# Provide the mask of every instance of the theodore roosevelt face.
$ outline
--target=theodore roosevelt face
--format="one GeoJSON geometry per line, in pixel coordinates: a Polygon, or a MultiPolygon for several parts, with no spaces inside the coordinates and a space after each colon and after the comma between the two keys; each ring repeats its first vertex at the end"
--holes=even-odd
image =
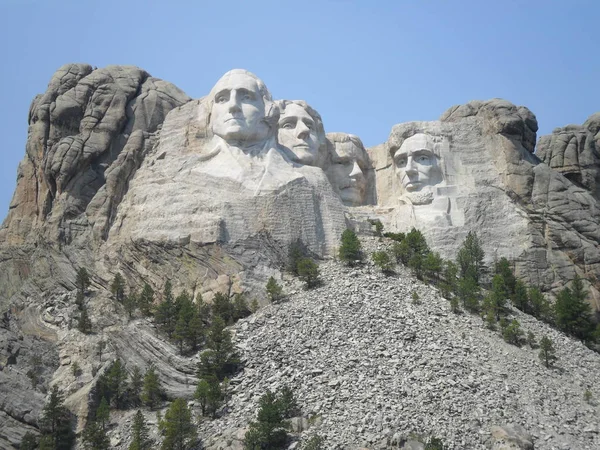
{"type": "Polygon", "coordinates": [[[269,132],[269,127],[265,120],[265,104],[256,79],[245,73],[232,72],[224,75],[217,83],[213,89],[214,94],[212,98],[213,104],[211,110],[210,125],[213,133],[231,144],[242,143],[246,145],[265,140],[269,132]]]}
{"type": "Polygon", "coordinates": [[[365,171],[368,165],[368,157],[361,143],[357,140],[348,139],[343,141],[334,142],[331,164],[328,169],[328,174],[332,183],[338,192],[344,204],[352,206],[356,206],[364,204],[366,195],[367,181],[365,171]]]}

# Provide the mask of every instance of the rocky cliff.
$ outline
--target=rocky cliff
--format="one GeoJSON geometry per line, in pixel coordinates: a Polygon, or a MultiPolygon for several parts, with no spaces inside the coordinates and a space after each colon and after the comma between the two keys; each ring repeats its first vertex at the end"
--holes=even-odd
{"type": "MultiPolygon", "coordinates": [[[[192,397],[198,355],[182,358],[147,319],[127,320],[121,305],[112,301],[108,286],[117,271],[123,275],[129,290],[139,290],[147,282],[159,293],[167,280],[172,280],[176,290],[202,294],[209,301],[216,292],[244,292],[265,304],[264,285],[270,275],[281,280],[289,244],[300,242],[311,256],[326,260],[335,254],[341,232],[348,226],[369,234],[371,219],[380,219],[388,231],[404,231],[416,225],[443,256],[451,259],[469,230],[479,233],[489,264],[503,256],[513,261],[517,275],[553,294],[578,274],[586,279],[593,305],[599,309],[600,237],[597,185],[597,116],[592,116],[583,126],[560,129],[540,140],[535,153],[537,123],[532,111],[498,99],[452,107],[435,122],[412,122],[394,126],[387,141],[366,151],[357,136],[326,132],[319,114],[302,101],[273,101],[264,83],[251,73],[235,69],[224,76],[203,99],[191,100],[178,88],[135,67],[110,66],[100,70],[84,64],[70,64],[56,71],[45,93],[32,101],[25,157],[18,169],[17,185],[8,215],[0,231],[0,307],[5,316],[1,325],[0,392],[7,394],[0,404],[0,444],[16,445],[27,430],[35,431],[47,388],[57,383],[66,394],[66,405],[78,416],[80,429],[88,416],[88,404],[99,376],[117,356],[144,369],[154,364],[170,396],[192,397]],[[75,329],[75,271],[85,266],[93,276],[87,303],[96,334],[84,335],[75,329]],[[71,374],[74,361],[83,369],[80,377],[71,374]]],[[[249,365],[238,378],[229,417],[200,426],[205,440],[226,429],[234,434],[251,416],[261,391],[286,379],[301,393],[300,400],[309,413],[324,417],[319,430],[341,449],[360,442],[373,447],[392,440],[397,431],[439,432],[456,448],[478,448],[491,425],[503,422],[499,411],[509,408],[509,419],[525,425],[546,448],[577,441],[577,448],[594,448],[598,430],[576,411],[583,405],[574,400],[564,418],[574,429],[561,435],[555,414],[564,396],[595,388],[590,379],[599,362],[592,353],[532,320],[519,317],[539,333],[554,333],[562,352],[580,355],[581,369],[565,363],[567,375],[540,371],[529,351],[504,348],[472,318],[463,323],[445,313],[427,316],[446,307],[435,291],[415,282],[407,273],[388,281],[366,267],[350,274],[326,263],[327,288],[314,296],[292,295],[287,305],[268,309],[237,327],[237,343],[249,365]],[[415,308],[406,303],[412,288],[419,289],[434,308],[415,308]],[[450,368],[453,357],[466,384],[454,384],[437,369],[450,368]],[[533,391],[542,378],[554,391],[547,404],[533,391]],[[269,328],[275,322],[290,332],[272,342],[261,336],[282,331],[269,328]],[[432,358],[396,357],[411,346],[432,358]],[[419,335],[428,319],[439,325],[420,341],[419,335]],[[361,356],[332,363],[341,351],[361,356]],[[535,379],[527,385],[523,367],[533,368],[535,379]],[[542,402],[545,411],[528,418],[526,413],[542,402]],[[326,318],[340,326],[322,334],[326,318]],[[574,380],[579,384],[570,393],[559,387],[574,380]],[[302,332],[316,338],[304,350],[302,332]],[[363,394],[377,402],[356,406],[363,394]],[[366,375],[375,384],[361,393],[366,375]],[[452,427],[440,425],[449,416],[455,418],[452,427]],[[392,419],[404,413],[415,420],[392,419]],[[320,294],[324,304],[314,306],[320,294]],[[474,345],[486,341],[489,348],[474,345]]],[[[112,436],[114,448],[126,448],[127,415],[120,416],[112,436]]],[[[289,280],[287,290],[298,289],[289,280]]]]}

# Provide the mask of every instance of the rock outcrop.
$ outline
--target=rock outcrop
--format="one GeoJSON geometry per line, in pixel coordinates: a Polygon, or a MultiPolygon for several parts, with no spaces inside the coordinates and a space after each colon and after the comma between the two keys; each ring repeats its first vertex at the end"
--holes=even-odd
{"type": "Polygon", "coordinates": [[[583,125],[571,125],[553,130],[552,134],[540,137],[535,154],[551,168],[561,173],[576,185],[584,187],[592,193],[596,199],[600,201],[600,113],[596,113],[588,118],[583,125]]]}
{"type": "Polygon", "coordinates": [[[533,153],[537,128],[536,119],[530,111],[501,100],[493,100],[486,102],[474,102],[449,109],[438,122],[415,122],[396,125],[386,143],[369,150],[377,168],[377,179],[379,212],[389,228],[403,230],[415,226],[424,232],[445,257],[454,258],[458,247],[469,230],[477,232],[483,243],[489,262],[496,258],[505,257],[514,262],[517,275],[547,291],[563,287],[577,274],[589,280],[593,304],[596,309],[600,308],[597,279],[600,272],[600,212],[596,198],[591,193],[541,162],[533,153]],[[422,188],[412,190],[403,163],[405,150],[413,136],[424,136],[422,146],[431,146],[432,160],[442,176],[422,188]]]}
{"type": "MultiPolygon", "coordinates": [[[[56,71],[46,92],[32,101],[26,150],[9,213],[0,231],[0,312],[7,311],[0,325],[0,391],[7,396],[0,404],[0,444],[16,446],[26,431],[36,431],[47,387],[58,383],[81,428],[90,414],[89,405],[99,378],[116,357],[142,369],[154,365],[169,396],[192,398],[198,355],[184,357],[145,319],[127,320],[123,307],[112,299],[108,289],[115,273],[122,273],[129,290],[140,290],[146,282],[160,293],[166,281],[210,301],[215,292],[243,292],[265,305],[264,284],[271,275],[280,280],[290,244],[300,242],[310,255],[323,260],[335,255],[340,234],[347,226],[363,232],[378,218],[388,231],[404,231],[415,225],[425,233],[432,248],[452,260],[468,231],[478,232],[489,262],[504,256],[513,261],[518,276],[550,293],[566,286],[576,273],[586,278],[594,307],[600,308],[600,212],[598,206],[598,115],[592,116],[582,127],[567,127],[541,139],[535,154],[537,123],[532,111],[498,99],[452,107],[436,122],[413,122],[395,125],[387,141],[366,151],[357,136],[341,133],[327,134],[318,112],[301,101],[274,101],[262,80],[243,69],[228,72],[203,99],[191,100],[181,90],[134,67],[111,66],[100,70],[85,64],[70,64],[56,71]],[[76,330],[75,277],[78,268],[88,267],[92,284],[84,300],[97,334],[85,335],[76,330]]],[[[513,421],[524,426],[495,427],[489,445],[528,445],[531,435],[541,449],[570,444],[582,449],[597,446],[597,426],[588,422],[594,411],[580,403],[581,389],[595,389],[592,380],[599,361],[585,348],[517,311],[511,312],[535,332],[552,335],[562,357],[580,358],[557,373],[541,369],[533,351],[504,345],[474,317],[454,317],[434,290],[417,283],[401,270],[401,278],[385,278],[368,266],[348,272],[329,260],[322,267],[327,285],[314,293],[302,293],[293,280],[286,281],[290,302],[273,306],[234,327],[247,369],[232,382],[234,396],[223,418],[199,426],[205,439],[219,435],[240,445],[243,428],[253,416],[259,395],[284,383],[293,384],[311,421],[298,418],[295,430],[304,437],[316,432],[325,434],[334,449],[362,443],[370,449],[406,442],[406,432],[425,432],[444,437],[456,448],[481,448],[491,427],[513,421]],[[408,305],[407,298],[415,288],[426,301],[423,306],[408,305]],[[564,420],[572,427],[566,433],[557,431],[564,420]]],[[[113,448],[127,448],[128,413],[121,414],[111,434],[113,448]]],[[[370,241],[369,251],[381,245],[370,241]]]]}

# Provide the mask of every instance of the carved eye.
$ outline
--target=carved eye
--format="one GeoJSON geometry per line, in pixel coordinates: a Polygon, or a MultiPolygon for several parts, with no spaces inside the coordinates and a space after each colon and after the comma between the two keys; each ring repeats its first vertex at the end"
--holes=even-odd
{"type": "Polygon", "coordinates": [[[220,95],[216,97],[215,102],[218,103],[225,103],[227,101],[227,97],[224,95],[220,95]]]}
{"type": "Polygon", "coordinates": [[[294,125],[290,122],[287,122],[280,126],[280,128],[287,129],[294,129],[294,125]]]}
{"type": "Polygon", "coordinates": [[[423,164],[428,164],[431,160],[429,156],[425,155],[420,155],[416,158],[416,162],[423,164]]]}
{"type": "Polygon", "coordinates": [[[245,94],[244,96],[243,94],[242,100],[247,101],[253,100],[252,99],[252,98],[250,94],[245,94]]]}
{"type": "Polygon", "coordinates": [[[399,167],[405,167],[407,163],[407,159],[403,157],[402,158],[398,158],[396,161],[396,166],[399,167]]]}

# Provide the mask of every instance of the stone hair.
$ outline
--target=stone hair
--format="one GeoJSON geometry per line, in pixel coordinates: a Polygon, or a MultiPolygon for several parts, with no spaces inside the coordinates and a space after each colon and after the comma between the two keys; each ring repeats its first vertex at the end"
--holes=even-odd
{"type": "Polygon", "coordinates": [[[323,122],[320,114],[303,100],[279,100],[275,102],[279,109],[281,115],[283,115],[287,106],[293,104],[301,107],[307,111],[307,112],[315,122],[317,134],[319,141],[322,146],[325,141],[325,132],[323,122]]]}
{"type": "Polygon", "coordinates": [[[411,127],[409,128],[405,128],[400,132],[394,135],[393,144],[391,141],[388,145],[388,150],[391,157],[393,158],[396,153],[406,140],[418,134],[425,134],[432,140],[434,145],[431,151],[438,159],[441,157],[439,149],[439,145],[445,138],[442,134],[434,132],[430,130],[426,130],[420,127],[411,127]]]}
{"type": "Polygon", "coordinates": [[[338,132],[332,132],[327,134],[327,138],[333,143],[342,143],[351,142],[355,146],[364,150],[365,150],[364,145],[359,137],[355,135],[351,134],[344,133],[338,132]]]}

